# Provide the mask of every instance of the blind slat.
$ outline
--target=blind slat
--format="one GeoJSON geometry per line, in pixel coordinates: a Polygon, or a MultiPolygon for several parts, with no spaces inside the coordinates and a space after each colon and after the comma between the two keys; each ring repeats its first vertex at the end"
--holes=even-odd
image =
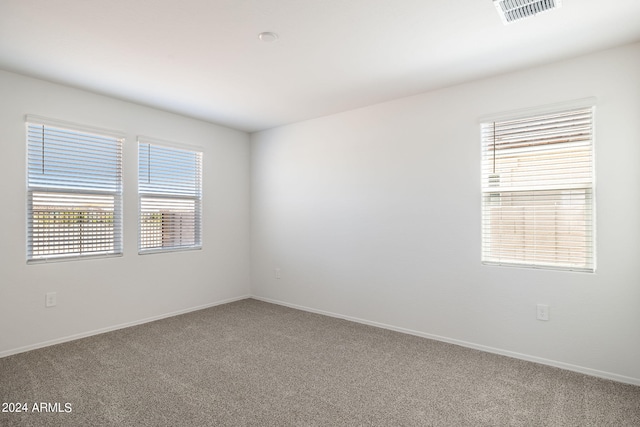
{"type": "Polygon", "coordinates": [[[202,152],[175,148],[139,141],[139,175],[138,179],[139,195],[139,253],[165,250],[196,249],[201,247],[201,210],[202,188],[201,182],[202,166],[202,152]]]}
{"type": "Polygon", "coordinates": [[[122,138],[100,135],[38,123],[27,122],[28,230],[27,256],[29,261],[65,258],[77,258],[99,255],[114,255],[122,253],[122,138]]]}
{"type": "Polygon", "coordinates": [[[553,114],[545,114],[523,119],[484,123],[481,127],[482,161],[481,169],[482,185],[482,261],[491,264],[545,267],[594,272],[593,167],[593,108],[582,108],[553,114]]]}

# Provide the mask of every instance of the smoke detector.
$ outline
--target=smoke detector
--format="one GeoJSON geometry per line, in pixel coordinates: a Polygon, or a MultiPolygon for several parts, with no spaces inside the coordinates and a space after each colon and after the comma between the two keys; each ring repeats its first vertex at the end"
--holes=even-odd
{"type": "Polygon", "coordinates": [[[493,0],[495,6],[502,20],[505,25],[512,22],[537,15],[537,14],[561,7],[562,0],[493,0]]]}

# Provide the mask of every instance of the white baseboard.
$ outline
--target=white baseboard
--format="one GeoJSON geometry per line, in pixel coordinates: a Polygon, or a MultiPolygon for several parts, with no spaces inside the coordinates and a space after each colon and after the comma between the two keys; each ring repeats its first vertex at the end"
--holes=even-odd
{"type": "Polygon", "coordinates": [[[0,358],[24,352],[79,339],[163,319],[241,300],[251,298],[308,312],[314,313],[399,332],[469,348],[532,362],[619,382],[633,385],[640,386],[640,379],[566,363],[492,347],[436,335],[413,330],[359,318],[321,310],[255,295],[245,295],[168,313],[117,325],[94,330],[72,335],[0,352],[0,358]]]}
{"type": "Polygon", "coordinates": [[[98,329],[51,340],[0,352],[0,358],[24,352],[67,342],[125,328],[155,321],[158,320],[208,308],[233,302],[245,299],[251,298],[251,295],[246,295],[237,297],[176,311],[134,321],[98,329]]]}
{"type": "Polygon", "coordinates": [[[640,386],[640,379],[616,374],[543,358],[492,347],[422,332],[394,326],[326,311],[263,297],[252,295],[252,299],[284,306],[300,310],[346,320],[403,333],[457,345],[486,352],[505,356],[571,371],[628,384],[640,386]]]}

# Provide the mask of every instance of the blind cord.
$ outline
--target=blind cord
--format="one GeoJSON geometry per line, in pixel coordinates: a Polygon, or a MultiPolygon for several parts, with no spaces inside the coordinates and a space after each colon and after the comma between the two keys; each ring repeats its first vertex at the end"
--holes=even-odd
{"type": "Polygon", "coordinates": [[[496,168],[496,122],[493,122],[493,173],[495,176],[496,168]]]}
{"type": "Polygon", "coordinates": [[[42,173],[44,176],[45,172],[45,127],[43,124],[42,129],[42,173]]]}

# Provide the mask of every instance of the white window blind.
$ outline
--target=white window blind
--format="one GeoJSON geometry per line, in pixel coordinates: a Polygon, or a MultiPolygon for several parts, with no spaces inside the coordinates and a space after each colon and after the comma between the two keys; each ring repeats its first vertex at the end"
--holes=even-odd
{"type": "Polygon", "coordinates": [[[47,260],[98,255],[117,255],[122,253],[122,137],[103,135],[82,130],[45,124],[29,115],[27,119],[28,170],[27,257],[29,261],[47,260]]]}
{"type": "Polygon", "coordinates": [[[202,163],[202,152],[139,140],[139,252],[144,253],[156,251],[164,251],[201,248],[201,209],[202,191],[201,187],[202,163]]]}
{"type": "Polygon", "coordinates": [[[482,153],[482,259],[484,263],[566,269],[593,272],[595,267],[594,255],[593,138],[593,106],[513,120],[486,122],[481,125],[482,153]]]}

